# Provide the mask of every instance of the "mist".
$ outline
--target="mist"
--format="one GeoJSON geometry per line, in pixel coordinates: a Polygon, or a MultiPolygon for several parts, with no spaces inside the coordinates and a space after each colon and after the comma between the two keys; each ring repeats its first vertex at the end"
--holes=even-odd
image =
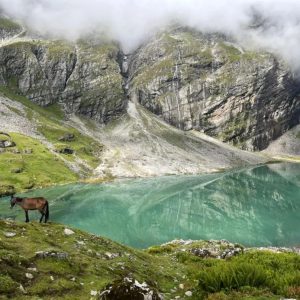
{"type": "Polygon", "coordinates": [[[188,26],[204,32],[218,32],[230,35],[249,46],[273,52],[283,57],[290,65],[300,69],[300,61],[298,51],[300,47],[300,0],[294,0],[150,0],[8,0],[0,0],[0,7],[5,14],[19,20],[31,29],[44,35],[49,35],[53,37],[74,40],[101,30],[110,38],[119,42],[125,52],[131,52],[152,35],[172,23],[188,26]]]}

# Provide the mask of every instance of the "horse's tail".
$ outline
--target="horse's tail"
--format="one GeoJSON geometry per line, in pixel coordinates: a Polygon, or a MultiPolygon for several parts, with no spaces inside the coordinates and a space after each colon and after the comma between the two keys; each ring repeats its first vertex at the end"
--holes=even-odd
{"type": "Polygon", "coordinates": [[[49,218],[49,206],[48,201],[46,201],[45,208],[45,222],[47,222],[49,218]]]}

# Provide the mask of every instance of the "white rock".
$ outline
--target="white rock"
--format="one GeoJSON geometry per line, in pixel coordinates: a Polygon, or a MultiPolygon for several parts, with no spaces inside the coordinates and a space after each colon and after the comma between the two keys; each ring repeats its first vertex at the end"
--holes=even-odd
{"type": "Polygon", "coordinates": [[[71,235],[75,234],[75,232],[67,228],[64,229],[64,234],[68,236],[71,235]]]}
{"type": "Polygon", "coordinates": [[[27,273],[25,274],[26,278],[31,279],[35,278],[34,277],[31,273],[27,273]]]}
{"type": "Polygon", "coordinates": [[[184,284],[179,284],[179,288],[182,289],[184,289],[184,284]]]}
{"type": "Polygon", "coordinates": [[[6,232],[4,233],[5,237],[9,238],[17,236],[16,235],[16,233],[10,232],[6,232]]]}
{"type": "Polygon", "coordinates": [[[50,280],[53,281],[54,281],[54,277],[52,276],[50,276],[50,280]]]}
{"type": "Polygon", "coordinates": [[[21,285],[20,284],[19,288],[22,293],[27,294],[27,293],[23,286],[21,285]]]}
{"type": "Polygon", "coordinates": [[[37,272],[37,268],[27,268],[28,271],[33,272],[37,272]]]}
{"type": "Polygon", "coordinates": [[[94,290],[90,290],[92,291],[90,292],[91,296],[97,296],[98,292],[94,290]]]}
{"type": "Polygon", "coordinates": [[[185,294],[187,297],[191,297],[192,296],[192,292],[190,291],[186,291],[185,294]]]}

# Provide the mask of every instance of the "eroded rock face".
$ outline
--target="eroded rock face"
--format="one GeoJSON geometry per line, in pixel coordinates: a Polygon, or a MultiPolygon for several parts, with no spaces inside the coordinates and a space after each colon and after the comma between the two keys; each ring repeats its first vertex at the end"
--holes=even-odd
{"type": "Polygon", "coordinates": [[[172,125],[184,130],[194,129],[247,150],[263,150],[273,141],[290,129],[300,123],[300,86],[298,78],[294,76],[286,64],[269,53],[246,51],[229,39],[219,34],[202,34],[186,28],[178,28],[159,34],[130,55],[123,55],[118,46],[111,43],[99,45],[85,42],[74,44],[58,41],[44,41],[24,40],[5,44],[0,47],[0,83],[27,97],[32,101],[42,106],[60,103],[66,113],[75,113],[104,123],[126,112],[128,98],[133,102],[137,101],[172,125]]]}
{"type": "Polygon", "coordinates": [[[298,80],[284,63],[270,54],[245,51],[235,44],[227,41],[225,37],[215,34],[205,35],[183,29],[179,29],[162,34],[140,48],[131,58],[130,69],[131,87],[130,91],[131,97],[137,100],[144,106],[171,124],[184,130],[196,129],[212,136],[217,137],[226,142],[230,142],[244,149],[253,150],[261,150],[266,148],[272,140],[276,139],[286,131],[300,122],[300,85],[298,80]]]}
{"type": "Polygon", "coordinates": [[[123,79],[120,73],[120,67],[117,61],[118,52],[118,48],[112,44],[98,45],[91,45],[83,43],[73,45],[58,41],[49,42],[47,41],[22,41],[4,46],[0,49],[0,84],[5,85],[26,96],[32,101],[42,106],[58,103],[62,105],[67,113],[76,113],[93,119],[102,123],[105,123],[112,118],[120,114],[124,111],[125,106],[123,86],[123,79]]]}
{"type": "Polygon", "coordinates": [[[12,37],[22,32],[22,30],[21,26],[16,23],[8,18],[4,16],[1,15],[1,11],[0,13],[0,39],[7,39],[12,37]]]}

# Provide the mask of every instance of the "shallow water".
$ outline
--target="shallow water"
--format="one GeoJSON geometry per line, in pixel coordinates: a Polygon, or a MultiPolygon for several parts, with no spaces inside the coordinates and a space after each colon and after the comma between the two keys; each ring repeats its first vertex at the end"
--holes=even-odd
{"type": "MultiPolygon", "coordinates": [[[[75,184],[44,189],[31,192],[27,195],[44,196],[50,200],[50,220],[70,225],[100,235],[108,237],[116,241],[132,246],[141,248],[175,239],[224,239],[250,246],[300,246],[300,164],[272,164],[223,173],[197,176],[176,176],[148,179],[122,180],[111,183],[99,185],[75,184]]],[[[8,198],[2,198],[0,202],[0,217],[24,220],[24,214],[20,208],[9,210],[8,198]]],[[[30,211],[30,220],[37,220],[39,215],[30,211]]]]}

